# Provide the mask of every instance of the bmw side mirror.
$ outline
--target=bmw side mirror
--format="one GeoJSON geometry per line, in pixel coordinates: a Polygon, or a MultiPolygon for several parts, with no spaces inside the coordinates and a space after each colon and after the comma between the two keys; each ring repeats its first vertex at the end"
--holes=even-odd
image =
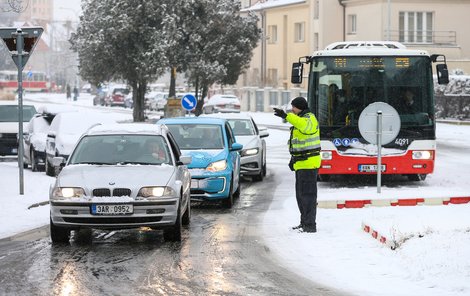
{"type": "Polygon", "coordinates": [[[178,165],[187,165],[191,163],[192,161],[192,157],[190,156],[180,156],[178,163],[178,165]]]}

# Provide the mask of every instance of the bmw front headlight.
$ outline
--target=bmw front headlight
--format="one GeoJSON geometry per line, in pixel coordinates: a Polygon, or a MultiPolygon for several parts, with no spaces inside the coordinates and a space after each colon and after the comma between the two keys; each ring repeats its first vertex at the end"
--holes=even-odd
{"type": "Polygon", "coordinates": [[[138,195],[136,196],[143,197],[149,199],[156,198],[160,198],[175,197],[176,193],[174,189],[170,187],[166,186],[153,186],[149,187],[142,187],[139,191],[138,195]]]}
{"type": "Polygon", "coordinates": [[[52,198],[55,199],[63,199],[80,198],[85,196],[85,193],[83,188],[77,187],[57,187],[53,189],[52,194],[52,198]]]}
{"type": "Polygon", "coordinates": [[[207,166],[206,170],[213,172],[222,171],[226,169],[227,168],[227,164],[226,160],[221,160],[219,161],[218,161],[211,163],[207,166]]]}
{"type": "Polygon", "coordinates": [[[258,154],[259,150],[259,148],[250,148],[252,149],[248,149],[242,150],[241,155],[242,156],[249,156],[258,154]]]}

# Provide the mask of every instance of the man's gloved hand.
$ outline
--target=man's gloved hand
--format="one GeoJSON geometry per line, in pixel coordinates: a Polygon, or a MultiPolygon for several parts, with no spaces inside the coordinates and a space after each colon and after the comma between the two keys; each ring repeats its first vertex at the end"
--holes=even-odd
{"type": "Polygon", "coordinates": [[[274,108],[273,109],[275,113],[274,115],[280,117],[284,119],[288,116],[287,115],[282,109],[274,108]]]}

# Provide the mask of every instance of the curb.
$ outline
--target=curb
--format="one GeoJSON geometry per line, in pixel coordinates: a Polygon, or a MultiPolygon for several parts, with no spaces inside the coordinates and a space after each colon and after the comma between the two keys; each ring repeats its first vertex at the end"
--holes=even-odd
{"type": "Polygon", "coordinates": [[[28,210],[32,208],[41,206],[49,204],[49,201],[44,201],[42,202],[36,203],[29,206],[28,209],[28,210]]]}
{"type": "Polygon", "coordinates": [[[375,206],[373,207],[396,206],[410,206],[433,205],[465,204],[470,203],[470,196],[466,196],[462,197],[453,197],[431,198],[421,198],[399,199],[378,199],[356,200],[337,200],[317,201],[317,208],[333,209],[354,208],[361,208],[375,206]]]}

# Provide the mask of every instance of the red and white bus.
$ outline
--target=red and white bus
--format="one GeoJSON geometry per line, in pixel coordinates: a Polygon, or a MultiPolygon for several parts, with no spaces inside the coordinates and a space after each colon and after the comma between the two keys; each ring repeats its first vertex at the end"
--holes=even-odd
{"type": "Polygon", "coordinates": [[[293,63],[292,76],[292,83],[301,83],[304,64],[310,64],[308,79],[308,98],[309,106],[319,120],[320,128],[322,166],[319,170],[320,180],[327,180],[333,175],[347,175],[376,174],[378,147],[365,140],[359,131],[358,120],[361,113],[369,104],[376,102],[387,103],[397,110],[401,123],[398,136],[391,142],[381,147],[381,174],[398,174],[408,176],[409,180],[417,181],[426,179],[427,174],[433,173],[436,149],[432,63],[437,61],[436,72],[440,83],[448,83],[448,75],[444,55],[431,55],[421,50],[411,50],[397,42],[379,41],[381,42],[339,42],[331,44],[324,50],[314,52],[312,56],[301,57],[298,63],[293,63]],[[404,103],[401,99],[408,92],[413,92],[414,111],[402,108],[404,103]]]}
{"type": "MultiPolygon", "coordinates": [[[[49,91],[51,85],[50,84],[45,73],[36,71],[30,71],[26,72],[23,72],[23,90],[29,92],[45,92],[49,91]]],[[[18,88],[18,75],[17,71],[0,71],[0,89],[6,92],[16,92],[18,88]]]]}

